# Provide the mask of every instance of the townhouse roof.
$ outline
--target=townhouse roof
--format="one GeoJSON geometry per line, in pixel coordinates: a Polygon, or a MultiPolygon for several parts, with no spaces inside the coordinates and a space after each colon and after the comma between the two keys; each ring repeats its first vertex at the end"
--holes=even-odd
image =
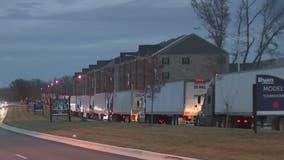
{"type": "Polygon", "coordinates": [[[161,49],[163,47],[159,44],[156,44],[152,45],[139,45],[138,50],[138,56],[144,57],[142,56],[147,56],[151,55],[161,49]]]}
{"type": "Polygon", "coordinates": [[[90,64],[89,66],[89,70],[99,69],[98,68],[100,67],[98,65],[94,64],[90,64]]]}
{"type": "Polygon", "coordinates": [[[89,68],[83,68],[82,71],[83,74],[86,74],[89,70],[89,68]]]}
{"type": "Polygon", "coordinates": [[[138,55],[142,57],[148,56],[152,55],[163,48],[167,46],[181,37],[182,36],[175,38],[174,38],[164,41],[161,42],[157,44],[149,44],[139,45],[138,50],[138,55]]]}
{"type": "Polygon", "coordinates": [[[129,57],[133,58],[134,56],[134,59],[136,55],[137,57],[137,52],[121,52],[120,55],[122,57],[129,57]]]}
{"type": "Polygon", "coordinates": [[[116,64],[122,62],[131,60],[136,58],[137,56],[137,52],[121,52],[119,57],[117,57],[115,58],[115,62],[116,64]]]}
{"type": "Polygon", "coordinates": [[[110,62],[112,61],[110,60],[98,60],[97,62],[97,66],[100,67],[101,67],[109,63],[110,62]]]}
{"type": "Polygon", "coordinates": [[[173,41],[169,44],[154,54],[152,55],[165,54],[228,54],[227,52],[222,49],[219,48],[211,43],[200,37],[195,34],[189,34],[191,35],[186,35],[178,37],[177,39],[173,41]]]}
{"type": "Polygon", "coordinates": [[[75,72],[73,76],[73,78],[75,78],[83,73],[81,72],[75,72]]]}

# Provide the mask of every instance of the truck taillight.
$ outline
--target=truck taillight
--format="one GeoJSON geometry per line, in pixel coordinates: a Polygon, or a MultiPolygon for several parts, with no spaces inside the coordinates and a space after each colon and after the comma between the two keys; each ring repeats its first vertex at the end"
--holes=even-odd
{"type": "Polygon", "coordinates": [[[243,123],[246,124],[248,124],[250,122],[246,119],[244,119],[243,123]]]}
{"type": "Polygon", "coordinates": [[[182,118],[187,119],[188,119],[189,116],[184,114],[183,116],[182,114],[182,118]]]}
{"type": "Polygon", "coordinates": [[[237,124],[240,124],[241,122],[240,118],[239,120],[238,118],[236,121],[237,124]]]}
{"type": "Polygon", "coordinates": [[[163,124],[165,122],[164,119],[160,119],[158,120],[159,124],[163,124]]]}

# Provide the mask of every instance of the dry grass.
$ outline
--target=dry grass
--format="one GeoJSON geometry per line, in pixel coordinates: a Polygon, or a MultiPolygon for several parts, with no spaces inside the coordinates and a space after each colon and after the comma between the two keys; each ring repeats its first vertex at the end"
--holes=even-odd
{"type": "Polygon", "coordinates": [[[39,131],[63,136],[70,137],[74,134],[80,139],[113,145],[148,150],[158,152],[178,155],[196,158],[215,160],[225,159],[232,160],[239,159],[246,160],[265,159],[269,160],[274,159],[284,159],[284,132],[261,132],[256,135],[250,130],[244,129],[226,129],[203,127],[173,126],[163,125],[131,124],[96,121],[91,121],[83,122],[74,116],[71,123],[64,119],[59,119],[50,124],[47,113],[44,116],[39,113],[34,115],[32,112],[27,112],[25,108],[14,107],[10,109],[4,122],[17,127],[39,131]]]}

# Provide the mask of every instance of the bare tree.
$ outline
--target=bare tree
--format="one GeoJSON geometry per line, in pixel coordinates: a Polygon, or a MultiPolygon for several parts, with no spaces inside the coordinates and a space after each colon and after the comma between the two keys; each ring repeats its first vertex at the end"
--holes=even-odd
{"type": "Polygon", "coordinates": [[[10,89],[12,92],[15,100],[22,100],[26,98],[27,97],[35,99],[37,99],[41,97],[41,89],[45,87],[46,85],[46,83],[38,79],[27,80],[21,79],[16,79],[10,83],[10,89]]]}
{"type": "Polygon", "coordinates": [[[242,63],[246,63],[248,60],[248,56],[253,45],[256,39],[254,34],[253,36],[251,33],[251,29],[253,25],[254,25],[257,18],[260,14],[261,10],[257,10],[257,12],[255,13],[250,13],[256,2],[256,0],[251,1],[247,0],[242,0],[240,5],[237,11],[236,21],[237,27],[237,31],[235,39],[235,43],[236,47],[234,48],[233,55],[233,63],[236,63],[237,60],[240,60],[241,56],[243,56],[242,63]]]}
{"type": "Polygon", "coordinates": [[[241,58],[239,57],[243,54],[242,35],[242,27],[244,23],[244,13],[245,7],[244,0],[243,0],[237,11],[236,20],[237,27],[237,31],[235,41],[235,48],[233,49],[234,51],[232,53],[233,59],[232,63],[234,64],[241,58]]]}
{"type": "Polygon", "coordinates": [[[235,46],[233,53],[233,64],[243,55],[242,63],[247,63],[249,60],[248,56],[253,58],[252,62],[258,65],[260,62],[265,52],[273,56],[276,52],[278,45],[274,38],[280,35],[284,25],[283,17],[284,13],[284,9],[283,5],[279,4],[281,0],[265,0],[258,10],[256,0],[242,0],[242,1],[237,12],[237,22],[236,20],[237,27],[237,31],[235,39],[235,46]],[[252,49],[256,50],[255,54],[252,53],[252,49]]]}
{"type": "Polygon", "coordinates": [[[202,21],[203,22],[206,29],[209,33],[209,38],[213,39],[217,47],[222,48],[223,48],[224,42],[226,35],[226,29],[228,25],[230,19],[229,18],[229,8],[227,4],[229,2],[226,0],[191,0],[191,4],[195,12],[202,21]]]}
{"type": "Polygon", "coordinates": [[[256,55],[253,61],[253,63],[259,64],[262,59],[262,56],[266,53],[274,54],[278,47],[278,45],[276,41],[275,42],[275,38],[281,34],[284,28],[284,6],[280,4],[282,3],[281,0],[266,0],[261,10],[262,21],[261,28],[261,32],[259,42],[257,48],[256,55]]]}
{"type": "Polygon", "coordinates": [[[73,81],[72,76],[67,76],[67,75],[62,77],[58,80],[60,81],[59,84],[60,89],[60,93],[64,95],[72,95],[73,81]]]}
{"type": "Polygon", "coordinates": [[[146,83],[145,81],[146,87],[145,85],[146,92],[151,98],[151,112],[150,123],[154,123],[154,105],[155,95],[158,91],[159,92],[163,79],[162,78],[161,71],[163,67],[161,64],[159,57],[159,55],[154,55],[156,56],[147,57],[149,58],[145,59],[146,65],[145,72],[146,70],[145,77],[146,83]]]}
{"type": "Polygon", "coordinates": [[[244,18],[245,24],[244,22],[245,28],[245,43],[244,54],[243,63],[246,63],[247,61],[248,56],[250,52],[250,50],[255,41],[254,35],[250,41],[250,32],[252,23],[254,23],[256,18],[258,17],[261,11],[262,10],[258,10],[250,19],[250,15],[249,12],[254,5],[256,1],[257,0],[253,0],[250,4],[249,0],[243,0],[241,6],[244,7],[244,18]]]}

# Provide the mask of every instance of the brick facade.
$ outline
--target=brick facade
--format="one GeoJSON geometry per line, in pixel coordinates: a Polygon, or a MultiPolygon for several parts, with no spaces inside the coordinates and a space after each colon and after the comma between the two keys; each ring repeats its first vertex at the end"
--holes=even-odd
{"type": "Polygon", "coordinates": [[[227,72],[229,68],[228,61],[229,63],[228,53],[220,49],[196,35],[191,35],[182,36],[156,45],[141,45],[137,52],[124,52],[120,53],[120,56],[108,61],[98,61],[96,67],[92,67],[90,66],[88,70],[84,69],[83,71],[84,77],[79,81],[75,78],[76,89],[78,93],[90,95],[93,95],[96,90],[96,93],[118,91],[131,89],[131,87],[136,90],[144,90],[147,84],[152,84],[156,81],[194,80],[197,78],[202,78],[209,81],[215,73],[222,73],[227,72]],[[84,87],[89,88],[83,90],[79,87],[84,87]]]}

